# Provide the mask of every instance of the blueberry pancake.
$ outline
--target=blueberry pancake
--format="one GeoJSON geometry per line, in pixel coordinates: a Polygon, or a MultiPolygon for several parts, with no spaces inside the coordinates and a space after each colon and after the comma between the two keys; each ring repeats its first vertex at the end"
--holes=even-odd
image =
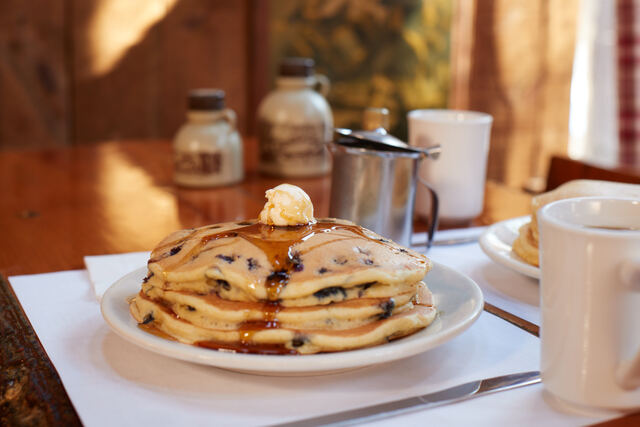
{"type": "Polygon", "coordinates": [[[130,312],[141,325],[178,341],[204,347],[242,352],[300,354],[340,351],[376,345],[410,334],[430,324],[436,313],[431,294],[422,280],[432,265],[427,258],[348,221],[328,219],[290,225],[275,225],[262,219],[222,224],[175,232],[163,240],[152,252],[148,265],[148,272],[139,294],[130,301],[130,312]]]}

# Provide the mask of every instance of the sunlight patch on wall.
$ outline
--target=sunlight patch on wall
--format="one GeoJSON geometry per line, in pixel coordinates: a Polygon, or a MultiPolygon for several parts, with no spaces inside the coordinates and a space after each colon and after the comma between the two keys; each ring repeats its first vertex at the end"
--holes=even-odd
{"type": "Polygon", "coordinates": [[[176,0],[133,1],[129,0],[99,0],[89,23],[88,32],[89,50],[89,67],[92,75],[102,75],[111,71],[129,49],[141,41],[151,27],[164,18],[177,2],[176,0]]]}

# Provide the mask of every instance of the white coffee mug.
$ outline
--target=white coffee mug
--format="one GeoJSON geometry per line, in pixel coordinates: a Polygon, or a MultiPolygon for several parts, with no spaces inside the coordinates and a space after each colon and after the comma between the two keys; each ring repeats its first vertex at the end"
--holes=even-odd
{"type": "MultiPolygon", "coordinates": [[[[460,222],[467,221],[479,215],[483,208],[487,161],[491,126],[493,119],[491,115],[479,112],[452,110],[416,110],[408,112],[409,144],[416,146],[431,146],[437,144],[442,145],[442,153],[437,161],[423,163],[420,168],[420,177],[430,184],[438,194],[440,202],[440,219],[446,222],[460,222]]],[[[419,193],[416,200],[416,210],[419,216],[427,217],[430,212],[430,199],[419,193]]]]}
{"type": "Polygon", "coordinates": [[[567,403],[585,407],[624,410],[640,408],[640,200],[607,198],[578,198],[558,201],[545,206],[537,214],[540,230],[541,307],[541,374],[544,386],[552,395],[567,403]]]}

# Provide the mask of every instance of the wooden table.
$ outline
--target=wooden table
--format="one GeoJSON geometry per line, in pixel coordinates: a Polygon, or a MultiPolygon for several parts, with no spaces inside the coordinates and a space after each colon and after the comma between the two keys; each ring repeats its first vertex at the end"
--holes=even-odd
{"type": "MultiPolygon", "coordinates": [[[[0,274],[5,277],[12,275],[39,273],[83,268],[83,256],[149,250],[171,231],[218,222],[256,217],[263,205],[265,190],[285,181],[302,187],[312,197],[317,217],[328,216],[330,176],[306,179],[267,178],[256,174],[256,141],[247,140],[245,146],[246,179],[239,185],[200,190],[180,188],[173,184],[171,147],[168,141],[115,141],[95,145],[43,151],[0,151],[0,231],[2,246],[0,253],[0,274]]],[[[53,368],[6,281],[1,281],[0,293],[0,425],[27,424],[79,424],[79,420],[53,368]]],[[[473,223],[486,224],[529,213],[530,195],[489,182],[486,191],[484,212],[473,223]]],[[[639,422],[640,417],[627,417],[614,423],[639,422]]]]}
{"type": "MultiPolygon", "coordinates": [[[[83,256],[149,250],[171,231],[218,222],[256,217],[264,204],[264,191],[283,182],[290,182],[303,188],[312,197],[317,217],[327,216],[329,209],[330,176],[307,179],[270,178],[258,175],[255,171],[257,162],[255,141],[249,140],[246,145],[247,177],[242,184],[210,189],[188,189],[173,185],[171,145],[165,141],[120,141],[57,150],[0,152],[0,230],[5,246],[0,253],[0,274],[6,276],[83,268],[83,256]]],[[[475,222],[485,224],[528,213],[530,196],[490,182],[487,187],[485,211],[475,222]]]]}

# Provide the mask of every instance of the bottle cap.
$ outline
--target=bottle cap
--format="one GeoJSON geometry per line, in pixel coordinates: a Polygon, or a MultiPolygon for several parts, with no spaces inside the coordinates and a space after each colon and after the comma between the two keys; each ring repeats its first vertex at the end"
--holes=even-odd
{"type": "Polygon", "coordinates": [[[282,60],[280,64],[279,75],[285,77],[306,77],[313,76],[315,72],[314,68],[315,64],[314,60],[310,58],[296,57],[289,57],[282,60]]]}
{"type": "Polygon", "coordinates": [[[196,89],[189,92],[188,97],[188,110],[211,111],[215,111],[225,109],[225,91],[218,89],[196,89]]]}

